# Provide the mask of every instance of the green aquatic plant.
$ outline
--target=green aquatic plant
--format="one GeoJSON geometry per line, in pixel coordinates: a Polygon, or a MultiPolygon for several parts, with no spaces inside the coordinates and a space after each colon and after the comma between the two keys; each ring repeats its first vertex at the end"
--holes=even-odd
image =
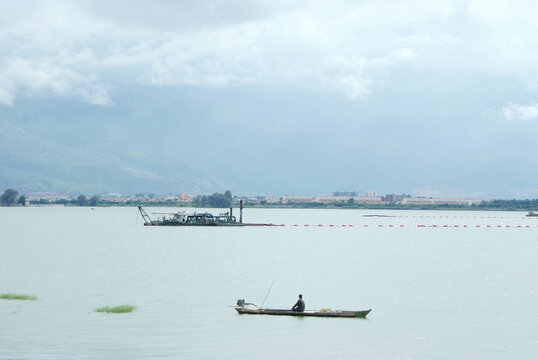
{"type": "Polygon", "coordinates": [[[6,294],[0,294],[0,299],[13,300],[37,300],[37,297],[32,295],[16,294],[12,294],[8,293],[6,294]]]}
{"type": "Polygon", "coordinates": [[[117,313],[124,313],[133,312],[136,308],[136,306],[128,305],[119,305],[121,306],[111,307],[108,306],[95,309],[95,312],[117,313]]]}

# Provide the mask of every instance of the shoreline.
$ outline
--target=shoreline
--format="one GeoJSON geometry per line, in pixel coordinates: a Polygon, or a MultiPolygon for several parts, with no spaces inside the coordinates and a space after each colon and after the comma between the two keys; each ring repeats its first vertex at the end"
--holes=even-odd
{"type": "MultiPolygon", "coordinates": [[[[508,207],[504,208],[484,206],[444,205],[440,204],[430,205],[412,205],[374,206],[370,205],[366,206],[339,206],[331,204],[317,204],[313,206],[308,206],[304,204],[295,205],[291,204],[287,205],[280,204],[272,205],[246,204],[243,208],[264,209],[298,209],[351,210],[393,210],[397,211],[414,210],[423,210],[430,211],[434,210],[445,211],[500,211],[523,212],[534,211],[530,208],[520,208],[508,207]]],[[[117,203],[102,203],[91,206],[80,206],[69,204],[59,204],[55,203],[47,204],[31,204],[28,206],[13,206],[9,208],[40,207],[62,207],[85,208],[120,207],[135,207],[139,206],[150,207],[171,207],[184,208],[207,209],[223,209],[218,207],[196,207],[191,204],[177,203],[170,203],[134,202],[125,204],[117,203]]],[[[235,208],[239,204],[233,204],[235,208]]]]}

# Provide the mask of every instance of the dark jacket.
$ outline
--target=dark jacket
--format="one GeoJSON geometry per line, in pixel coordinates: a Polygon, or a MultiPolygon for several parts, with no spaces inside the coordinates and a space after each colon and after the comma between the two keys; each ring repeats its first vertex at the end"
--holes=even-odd
{"type": "Polygon", "coordinates": [[[303,300],[301,299],[300,298],[294,306],[293,306],[292,310],[295,311],[300,312],[304,312],[305,308],[305,304],[303,300]]]}

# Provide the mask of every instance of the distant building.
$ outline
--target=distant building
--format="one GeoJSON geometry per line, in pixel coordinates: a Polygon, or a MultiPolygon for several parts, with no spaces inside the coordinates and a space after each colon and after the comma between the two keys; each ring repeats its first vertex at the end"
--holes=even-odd
{"type": "Polygon", "coordinates": [[[282,203],[305,202],[312,202],[312,198],[311,196],[291,195],[284,195],[282,198],[282,203]]]}
{"type": "Polygon", "coordinates": [[[182,193],[181,194],[179,197],[179,200],[182,201],[192,201],[192,195],[189,195],[182,193]]]}
{"type": "Polygon", "coordinates": [[[357,196],[357,192],[355,191],[335,191],[337,192],[333,192],[333,196],[338,197],[352,197],[357,196]]]}
{"type": "Polygon", "coordinates": [[[44,192],[36,192],[38,193],[33,193],[29,194],[27,198],[28,200],[33,202],[37,202],[41,200],[51,202],[57,202],[63,200],[67,201],[71,201],[72,199],[70,196],[62,195],[56,193],[44,192]]]}
{"type": "Polygon", "coordinates": [[[479,204],[484,200],[476,199],[450,198],[443,198],[421,197],[410,197],[402,199],[401,204],[448,204],[471,205],[475,205],[479,204]]]}
{"type": "Polygon", "coordinates": [[[322,203],[330,203],[345,202],[349,200],[349,199],[354,197],[350,196],[316,196],[314,199],[315,202],[322,203]]]}
{"type": "Polygon", "coordinates": [[[163,198],[163,200],[168,201],[177,201],[181,198],[179,196],[171,194],[168,195],[163,198]]]}
{"type": "Polygon", "coordinates": [[[280,198],[275,197],[274,195],[271,195],[266,197],[266,202],[269,203],[276,203],[280,201],[280,198]]]}
{"type": "Polygon", "coordinates": [[[356,196],[358,197],[353,197],[354,201],[354,202],[361,203],[379,203],[383,202],[382,198],[378,196],[356,196]]]}
{"type": "Polygon", "coordinates": [[[374,191],[372,190],[367,192],[367,197],[369,197],[374,198],[379,196],[377,191],[374,191]]]}

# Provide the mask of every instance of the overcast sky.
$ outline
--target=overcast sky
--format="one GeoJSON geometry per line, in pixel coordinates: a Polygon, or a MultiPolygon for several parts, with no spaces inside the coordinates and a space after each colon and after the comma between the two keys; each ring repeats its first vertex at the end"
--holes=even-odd
{"type": "MultiPolygon", "coordinates": [[[[91,105],[83,111],[108,111],[120,105],[132,88],[147,93],[163,90],[189,97],[201,107],[216,103],[237,129],[249,129],[243,136],[266,132],[280,140],[278,156],[302,150],[317,154],[323,168],[329,168],[337,179],[323,171],[302,170],[310,179],[302,181],[308,192],[321,193],[339,189],[364,190],[381,186],[382,190],[441,195],[538,197],[538,35],[538,2],[532,1],[273,1],[166,1],[162,0],[144,1],[20,1],[2,0],[0,9],[0,107],[9,112],[31,101],[49,101],[52,107],[69,102],[91,105]],[[222,105],[224,93],[230,99],[249,99],[251,107],[265,109],[255,121],[222,105]],[[354,167],[358,170],[338,172],[332,168],[354,167]],[[287,110],[282,109],[282,98],[286,98],[287,110]],[[283,120],[283,113],[294,114],[283,120]]],[[[263,159],[269,158],[256,141],[246,141],[244,150],[263,159]]],[[[312,163],[304,153],[284,168],[287,173],[312,163]]],[[[272,188],[268,184],[250,186],[251,192],[287,192],[279,185],[272,188]]],[[[280,172],[278,166],[267,170],[252,168],[254,178],[280,172]]],[[[163,106],[156,99],[144,104],[148,113],[163,106]]],[[[205,135],[218,137],[219,130],[205,135]]],[[[290,186],[291,191],[299,192],[302,188],[290,186]]],[[[228,171],[251,171],[236,167],[228,171]]]]}

